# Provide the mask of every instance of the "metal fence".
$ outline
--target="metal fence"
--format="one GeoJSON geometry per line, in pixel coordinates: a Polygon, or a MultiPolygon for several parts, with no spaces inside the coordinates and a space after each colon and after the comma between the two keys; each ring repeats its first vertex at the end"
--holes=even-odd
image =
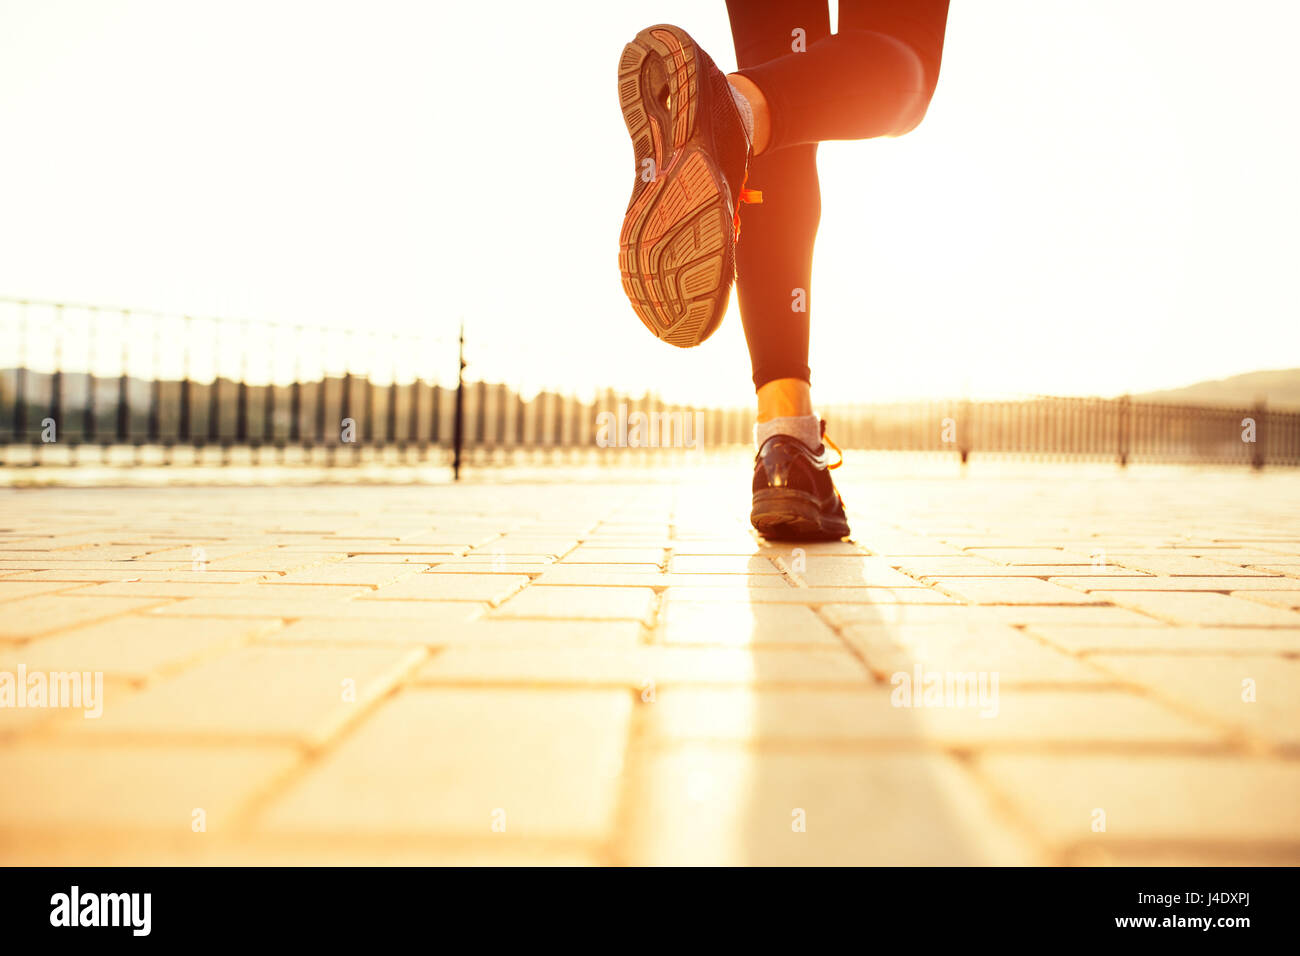
{"type": "MultiPolygon", "coordinates": [[[[344,464],[388,452],[405,460],[488,463],[578,456],[610,463],[744,446],[750,442],[751,411],[666,404],[653,395],[630,396],[606,389],[587,399],[547,389],[527,397],[507,385],[464,381],[463,339],[196,317],[0,298],[0,356],[0,399],[0,466],[33,465],[55,461],[51,446],[73,453],[59,461],[108,460],[110,450],[131,449],[130,462],[152,449],[167,464],[181,448],[200,462],[228,462],[238,448],[260,461],[344,464]]],[[[1009,401],[946,401],[828,406],[825,410],[838,444],[846,448],[952,454],[965,461],[974,454],[1147,462],[1300,466],[1300,413],[1255,406],[1211,407],[1117,399],[1040,397],[1009,401]]]]}
{"type": "Polygon", "coordinates": [[[1008,454],[1036,458],[1114,460],[1122,465],[1131,462],[1300,466],[1300,412],[1270,409],[1261,403],[1239,406],[1209,406],[1142,401],[1125,396],[1116,399],[1037,396],[1015,401],[960,401],[847,407],[829,412],[846,447],[886,450],[954,451],[964,462],[972,454],[1008,454]]]}

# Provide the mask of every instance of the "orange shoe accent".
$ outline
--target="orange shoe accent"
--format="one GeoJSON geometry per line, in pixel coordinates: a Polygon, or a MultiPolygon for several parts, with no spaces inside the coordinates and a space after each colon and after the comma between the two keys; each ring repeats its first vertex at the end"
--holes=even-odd
{"type": "Polygon", "coordinates": [[[740,236],[740,205],[745,203],[754,204],[760,204],[764,201],[762,191],[746,187],[747,172],[739,192],[737,206],[733,217],[734,236],[737,241],[740,236]]]}
{"type": "Polygon", "coordinates": [[[844,456],[842,451],[828,435],[823,431],[822,438],[823,442],[836,452],[838,456],[838,460],[833,464],[827,466],[828,470],[833,470],[840,467],[844,461],[844,456]]]}

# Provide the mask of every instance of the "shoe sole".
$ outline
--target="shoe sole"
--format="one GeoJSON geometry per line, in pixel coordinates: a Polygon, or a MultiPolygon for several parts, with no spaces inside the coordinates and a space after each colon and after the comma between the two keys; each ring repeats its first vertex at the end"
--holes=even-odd
{"type": "Polygon", "coordinates": [[[627,211],[621,231],[619,261],[623,288],[640,320],[657,338],[679,347],[694,347],[713,334],[726,310],[734,274],[734,238],[730,197],[719,169],[703,147],[698,127],[702,104],[699,73],[701,65],[693,40],[683,31],[665,24],[644,29],[623,49],[618,68],[619,101],[634,147],[637,175],[652,177],[627,211]],[[649,79],[661,69],[666,76],[671,116],[657,101],[649,79]]]}
{"type": "Polygon", "coordinates": [[[759,533],[770,540],[828,541],[841,539],[851,533],[847,521],[837,516],[828,516],[823,513],[812,496],[796,489],[772,488],[754,492],[751,523],[759,533]]]}

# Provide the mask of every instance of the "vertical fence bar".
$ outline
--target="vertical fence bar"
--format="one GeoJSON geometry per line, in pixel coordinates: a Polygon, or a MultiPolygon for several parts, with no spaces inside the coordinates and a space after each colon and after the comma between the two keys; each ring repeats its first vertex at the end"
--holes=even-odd
{"type": "Polygon", "coordinates": [[[421,393],[421,381],[417,369],[412,379],[409,394],[409,410],[408,425],[406,441],[408,445],[417,447],[423,452],[424,444],[419,437],[421,433],[419,428],[420,408],[422,398],[421,393]]]}
{"type": "Polygon", "coordinates": [[[584,452],[589,444],[590,434],[587,427],[587,421],[588,415],[586,406],[576,394],[573,398],[573,405],[571,411],[571,431],[570,442],[578,453],[584,452]]]}
{"type": "Polygon", "coordinates": [[[240,354],[240,368],[236,407],[236,432],[235,439],[236,443],[242,445],[249,441],[248,422],[249,401],[247,375],[247,351],[246,344],[247,326],[246,322],[242,322],[238,325],[241,331],[240,354]]]}
{"type": "Polygon", "coordinates": [[[509,398],[509,387],[502,382],[495,387],[495,424],[494,444],[504,447],[508,440],[508,415],[510,403],[509,398]]]}
{"type": "Polygon", "coordinates": [[[1252,448],[1251,465],[1254,470],[1261,470],[1265,465],[1268,455],[1267,445],[1270,431],[1269,413],[1264,401],[1259,401],[1254,408],[1254,417],[1256,425],[1255,443],[1252,448]]]}
{"type": "Polygon", "coordinates": [[[376,386],[373,380],[374,374],[374,337],[372,333],[368,339],[370,346],[366,364],[363,370],[364,395],[363,402],[363,413],[365,420],[363,433],[367,446],[374,442],[375,436],[375,424],[376,386]]]}
{"type": "Polygon", "coordinates": [[[292,444],[299,444],[301,440],[302,392],[302,382],[303,372],[301,363],[303,330],[302,325],[294,325],[295,352],[294,374],[290,392],[290,416],[288,442],[292,444]]]}
{"type": "Polygon", "coordinates": [[[161,328],[162,317],[154,315],[153,320],[153,330],[152,373],[150,385],[150,394],[147,424],[147,442],[152,445],[159,445],[161,437],[161,328]]]}
{"type": "MultiPolygon", "coordinates": [[[[355,421],[352,414],[352,394],[353,390],[352,377],[351,350],[347,348],[348,336],[345,332],[344,342],[345,350],[345,358],[344,373],[342,377],[340,400],[340,429],[345,422],[351,421],[353,430],[351,437],[355,438],[355,421]]],[[[329,446],[334,449],[336,442],[332,439],[329,446]]]]}
{"type": "Polygon", "coordinates": [[[95,443],[97,431],[97,404],[96,399],[97,385],[94,372],[97,341],[96,319],[99,311],[93,307],[88,310],[87,329],[87,359],[85,404],[83,408],[83,417],[82,440],[86,443],[95,443]]]}
{"type": "Polygon", "coordinates": [[[24,301],[20,305],[18,362],[15,372],[15,388],[13,422],[13,439],[16,444],[25,441],[27,410],[26,406],[29,320],[28,303],[24,301]]]}
{"type": "Polygon", "coordinates": [[[121,357],[121,369],[119,378],[118,399],[116,413],[116,440],[118,444],[126,444],[130,433],[129,420],[129,386],[128,369],[129,365],[128,346],[129,335],[125,329],[130,321],[130,310],[122,310],[123,335],[121,357]]]}
{"type": "MultiPolygon", "coordinates": [[[[54,368],[51,376],[50,393],[49,419],[53,422],[56,441],[58,436],[58,430],[63,427],[62,416],[62,381],[64,318],[63,306],[59,304],[56,308],[54,327],[54,368]]],[[[42,442],[44,442],[44,429],[42,429],[42,442]]]]}
{"type": "Polygon", "coordinates": [[[430,443],[435,447],[440,446],[441,432],[441,395],[443,390],[441,385],[434,383],[431,388],[431,403],[429,437],[430,443]]]}
{"type": "MultiPolygon", "coordinates": [[[[320,446],[326,446],[328,363],[326,337],[324,331],[318,331],[319,348],[318,352],[320,369],[318,383],[314,391],[315,445],[320,446]]],[[[332,450],[326,453],[332,455],[332,450]]]]}
{"type": "Polygon", "coordinates": [[[1125,394],[1118,399],[1117,410],[1117,441],[1118,461],[1121,467],[1125,467],[1128,463],[1130,454],[1130,431],[1132,414],[1132,403],[1129,395],[1125,394]]]}
{"type": "Polygon", "coordinates": [[[191,403],[192,399],[192,381],[191,358],[192,319],[188,315],[183,317],[182,326],[182,359],[183,367],[180,385],[178,420],[178,442],[190,445],[192,441],[191,403]]]}
{"type": "Polygon", "coordinates": [[[462,320],[460,327],[459,339],[458,378],[455,399],[453,426],[453,479],[459,481],[462,460],[464,388],[464,370],[466,366],[464,355],[464,324],[462,320]]]}
{"type": "Polygon", "coordinates": [[[389,444],[399,445],[397,430],[397,412],[399,391],[397,358],[398,352],[398,342],[396,332],[391,332],[390,336],[392,343],[391,379],[388,394],[386,413],[386,439],[389,444]]]}
{"type": "Polygon", "coordinates": [[[480,463],[482,460],[482,450],[488,442],[487,427],[487,415],[488,393],[487,382],[480,380],[475,387],[475,401],[473,439],[475,447],[480,450],[480,463]]]}
{"type": "Polygon", "coordinates": [[[279,351],[273,346],[281,330],[279,325],[270,327],[267,331],[272,337],[273,347],[268,350],[267,375],[266,380],[262,387],[262,396],[263,400],[261,433],[259,437],[259,445],[275,448],[276,442],[276,429],[275,420],[277,404],[276,395],[276,368],[275,357],[279,351]]]}

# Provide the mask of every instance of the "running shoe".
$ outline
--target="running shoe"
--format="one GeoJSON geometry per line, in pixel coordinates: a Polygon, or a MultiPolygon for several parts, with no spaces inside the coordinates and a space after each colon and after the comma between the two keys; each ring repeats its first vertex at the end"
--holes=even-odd
{"type": "Polygon", "coordinates": [[[684,30],[666,24],[642,30],[623,50],[618,69],[619,102],[635,150],[636,179],[620,235],[620,266],[623,288],[642,323],[659,338],[678,347],[696,347],[715,331],[724,316],[735,275],[735,247],[739,232],[739,203],[761,201],[761,194],[745,188],[750,145],[727,78],[684,30]]]}
{"type": "Polygon", "coordinates": [[[837,447],[825,437],[825,422],[821,422],[823,445],[814,451],[792,436],[777,434],[768,439],[757,452],[754,471],[751,523],[758,532],[770,540],[837,540],[848,535],[850,531],[842,499],[835,487],[829,472],[840,465],[843,459],[837,447]],[[836,452],[838,459],[832,462],[827,457],[827,444],[836,452]]]}

